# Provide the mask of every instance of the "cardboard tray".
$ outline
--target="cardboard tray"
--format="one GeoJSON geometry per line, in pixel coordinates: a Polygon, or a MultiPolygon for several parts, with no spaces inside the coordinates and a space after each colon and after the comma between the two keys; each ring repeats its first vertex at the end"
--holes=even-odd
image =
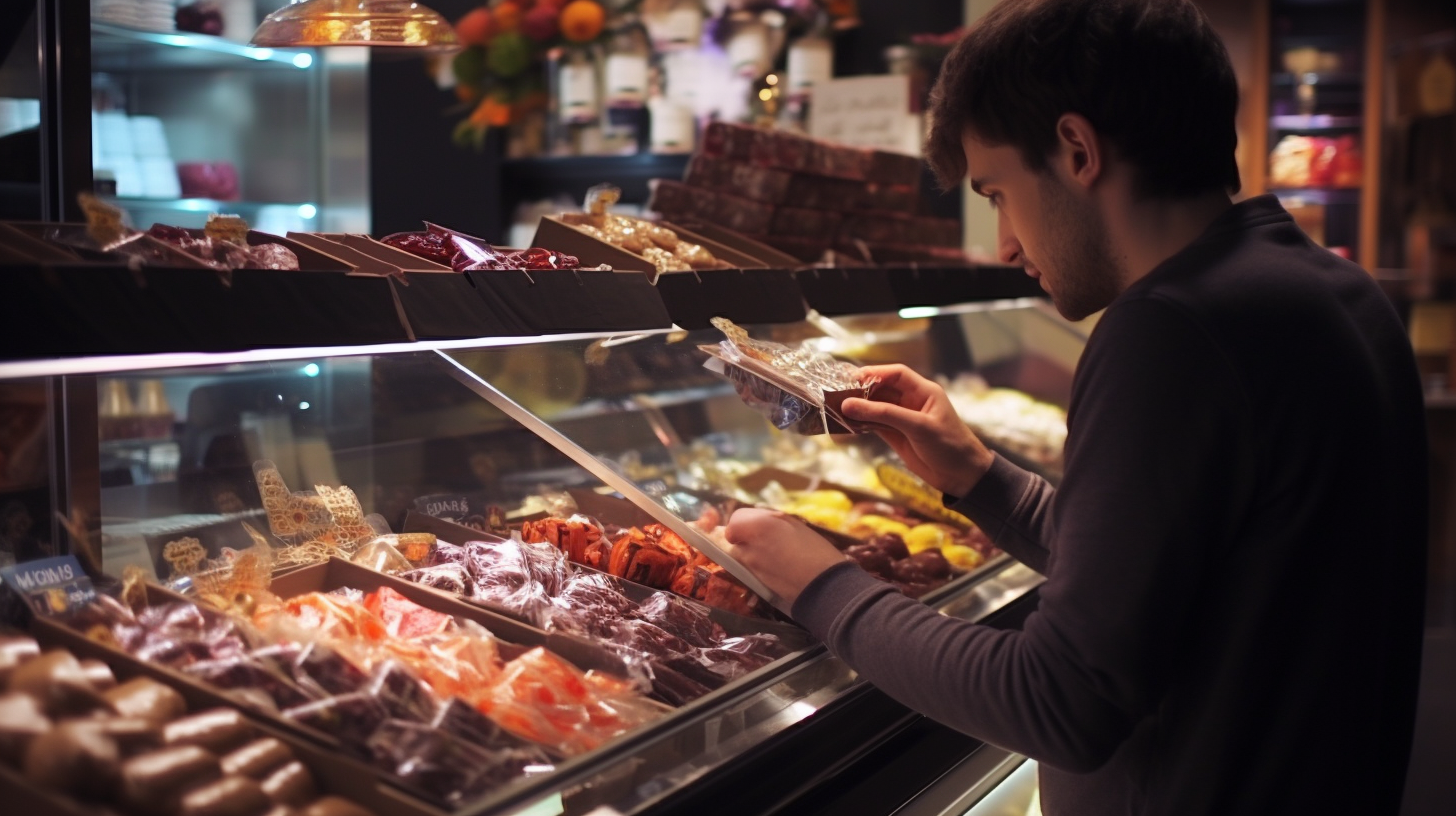
{"type": "Polygon", "coordinates": [[[478,270],[464,273],[487,306],[506,319],[517,320],[527,334],[547,334],[610,331],[636,331],[671,327],[672,321],[662,299],[646,273],[629,271],[571,270],[500,271],[478,270]]]}
{"type": "MultiPolygon", "coordinates": [[[[218,707],[238,708],[246,713],[261,736],[272,736],[288,744],[313,773],[322,792],[339,794],[375,811],[378,816],[445,816],[446,812],[393,788],[377,783],[383,772],[339,750],[337,744],[315,738],[316,733],[255,709],[239,705],[237,701],[174,670],[145,662],[93,640],[52,619],[36,618],[31,625],[31,634],[45,647],[60,647],[70,651],[79,659],[94,658],[106,663],[120,682],[143,675],[178,690],[187,703],[189,712],[218,707]]],[[[30,796],[39,795],[46,799],[58,799],[30,786],[30,796]]],[[[51,813],[49,809],[23,810],[19,813],[51,813]]],[[[75,812],[95,816],[97,811],[81,809],[75,812]]],[[[0,790],[8,789],[7,780],[0,778],[0,790]]]]}
{"type": "Polygon", "coordinates": [[[134,271],[120,265],[80,264],[8,267],[4,269],[9,295],[0,306],[0,347],[17,356],[229,351],[271,346],[315,346],[401,342],[409,339],[385,280],[331,273],[243,270],[233,272],[230,286],[217,275],[194,269],[146,268],[134,271]]]}
{"type": "MultiPolygon", "coordinates": [[[[266,244],[278,244],[290,250],[297,256],[299,263],[299,271],[312,272],[326,271],[331,272],[353,272],[356,268],[338,257],[314,247],[286,237],[269,234],[250,229],[247,234],[247,242],[251,247],[266,244]]],[[[194,238],[205,237],[205,228],[186,228],[185,231],[194,238]]],[[[255,267],[243,267],[243,269],[255,269],[255,267]]]]}
{"type": "Polygon", "coordinates": [[[805,263],[798,258],[738,232],[719,225],[697,220],[680,220],[666,223],[673,229],[679,229],[678,225],[702,237],[757,259],[764,267],[792,270],[804,267],[805,263]]]}
{"type": "Polygon", "coordinates": [[[845,267],[841,268],[817,268],[801,269],[793,274],[808,305],[820,313],[829,316],[891,312],[897,309],[894,291],[886,269],[871,267],[845,267]]]}
{"type": "Polygon", "coordinates": [[[293,232],[289,231],[286,237],[294,242],[336,258],[350,265],[356,274],[391,275],[399,275],[403,273],[399,267],[354,248],[313,233],[293,232]]]}
{"type": "Polygon", "coordinates": [[[781,269],[747,268],[664,273],[656,277],[656,288],[673,322],[686,330],[709,328],[713,317],[725,317],[741,325],[791,323],[804,320],[807,312],[804,296],[792,272],[781,269]]]}
{"type": "MultiPolygon", "coordinates": [[[[794,625],[768,619],[750,618],[702,604],[698,600],[683,598],[706,609],[710,618],[719,624],[731,636],[754,634],[777,634],[792,651],[808,647],[813,642],[805,631],[794,625]]],[[[407,514],[401,529],[405,532],[431,532],[442,540],[461,544],[473,540],[488,540],[490,535],[468,527],[439,519],[411,510],[407,514]]],[[[608,496],[600,496],[603,502],[595,506],[599,508],[595,513],[582,507],[582,512],[625,526],[657,523],[629,501],[608,496]],[[621,516],[612,515],[616,512],[608,507],[607,499],[624,505],[621,516]],[[644,522],[640,520],[644,515],[648,520],[644,522]]],[[[617,577],[611,576],[623,586],[623,594],[639,603],[660,590],[617,577]]],[[[489,609],[501,615],[518,619],[518,614],[510,610],[467,598],[459,598],[460,602],[489,609]]],[[[608,574],[574,562],[574,568],[588,572],[608,574]]]]}
{"type": "MultiPolygon", "coordinates": [[[[656,267],[644,257],[599,240],[554,216],[545,216],[541,220],[532,242],[532,246],[539,246],[578,257],[583,266],[607,264],[620,271],[634,270],[656,275],[656,267]]],[[[682,239],[702,246],[730,268],[763,268],[769,265],[760,259],[687,229],[664,222],[663,226],[673,230],[682,239]]]]}

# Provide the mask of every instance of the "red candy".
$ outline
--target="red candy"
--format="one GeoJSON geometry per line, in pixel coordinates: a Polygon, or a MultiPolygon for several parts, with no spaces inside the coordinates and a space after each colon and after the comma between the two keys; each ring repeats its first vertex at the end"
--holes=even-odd
{"type": "Polygon", "coordinates": [[[580,261],[575,257],[537,247],[524,250],[502,251],[488,244],[482,245],[443,228],[430,225],[426,232],[408,232],[392,234],[381,239],[383,243],[442,264],[451,266],[455,271],[476,270],[521,270],[580,269],[580,261]]]}

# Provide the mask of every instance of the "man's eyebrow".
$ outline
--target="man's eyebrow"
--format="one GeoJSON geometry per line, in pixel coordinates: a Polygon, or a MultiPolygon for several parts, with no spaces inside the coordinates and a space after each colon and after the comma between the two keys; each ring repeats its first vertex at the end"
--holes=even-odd
{"type": "Polygon", "coordinates": [[[985,198],[986,194],[983,190],[983,181],[974,177],[969,178],[969,184],[973,192],[985,198]]]}

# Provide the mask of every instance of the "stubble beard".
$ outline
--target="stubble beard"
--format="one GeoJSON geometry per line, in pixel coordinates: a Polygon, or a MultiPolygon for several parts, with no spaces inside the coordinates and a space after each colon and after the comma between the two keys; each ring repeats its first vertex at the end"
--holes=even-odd
{"type": "Polygon", "coordinates": [[[1056,178],[1047,173],[1040,181],[1044,209],[1042,222],[1048,238],[1043,249],[1043,275],[1048,267],[1055,271],[1055,291],[1050,294],[1054,305],[1062,316],[1071,321],[1079,321],[1108,306],[1120,293],[1120,267],[1113,255],[1105,220],[1095,207],[1074,197],[1056,178]]]}

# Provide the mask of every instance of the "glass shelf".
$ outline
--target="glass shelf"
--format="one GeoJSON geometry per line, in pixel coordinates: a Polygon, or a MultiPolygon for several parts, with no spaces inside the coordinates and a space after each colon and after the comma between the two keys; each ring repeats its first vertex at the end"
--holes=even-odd
{"type": "Polygon", "coordinates": [[[235,214],[245,219],[254,229],[279,234],[289,231],[309,231],[317,228],[321,209],[313,203],[282,202],[230,201],[199,198],[164,199],[108,197],[107,201],[131,213],[133,217],[133,226],[144,229],[150,226],[150,221],[141,224],[140,220],[165,218],[170,226],[200,227],[205,225],[207,216],[212,213],[235,214]],[[138,220],[138,214],[146,215],[143,219],[138,220]]]}
{"type": "Polygon", "coordinates": [[[103,23],[92,22],[92,71],[170,70],[179,68],[213,70],[246,70],[254,68],[281,68],[308,69],[319,62],[312,49],[282,49],[258,48],[219,37],[186,32],[152,32],[103,23]]]}

